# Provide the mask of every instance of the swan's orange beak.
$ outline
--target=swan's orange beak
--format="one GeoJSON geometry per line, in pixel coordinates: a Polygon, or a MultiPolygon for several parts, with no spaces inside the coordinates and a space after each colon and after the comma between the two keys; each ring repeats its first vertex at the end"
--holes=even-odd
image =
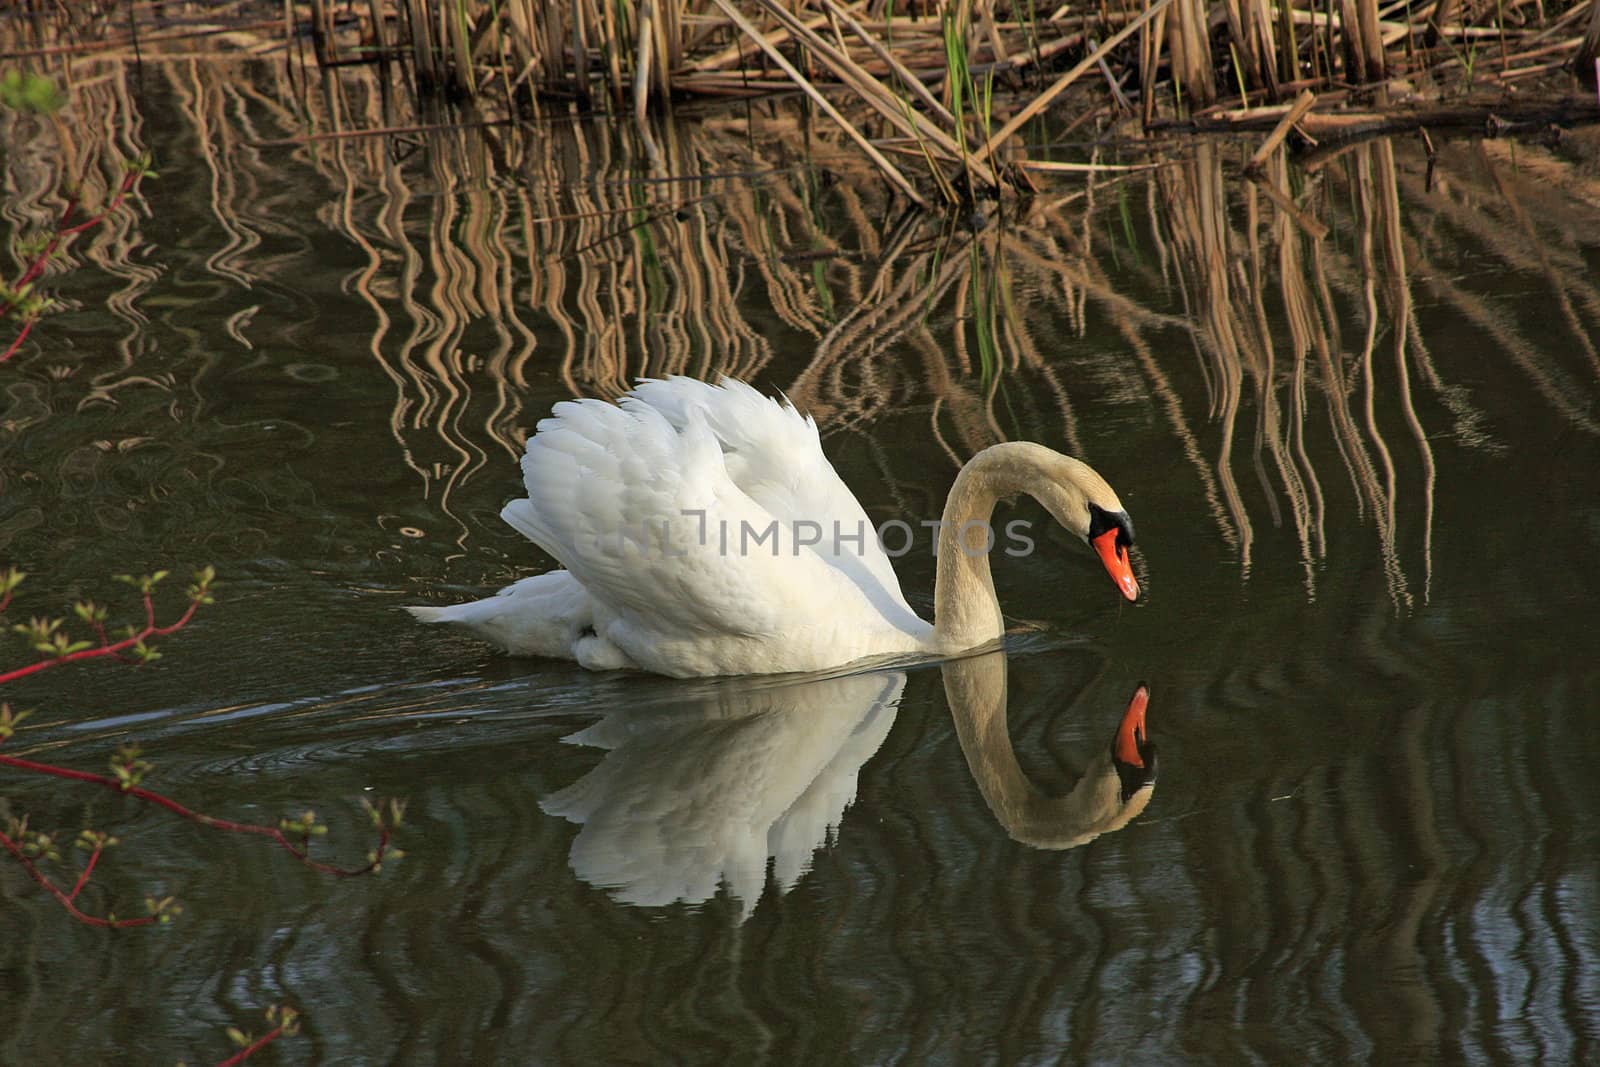
{"type": "Polygon", "coordinates": [[[1093,538],[1092,543],[1106,570],[1127,600],[1136,601],[1139,595],[1139,586],[1133,574],[1126,549],[1117,543],[1119,530],[1111,528],[1093,538]]]}
{"type": "Polygon", "coordinates": [[[1146,726],[1145,717],[1150,693],[1146,686],[1140,685],[1131,699],[1113,742],[1113,752],[1117,760],[1134,767],[1143,768],[1145,764],[1139,747],[1146,742],[1146,726]]]}

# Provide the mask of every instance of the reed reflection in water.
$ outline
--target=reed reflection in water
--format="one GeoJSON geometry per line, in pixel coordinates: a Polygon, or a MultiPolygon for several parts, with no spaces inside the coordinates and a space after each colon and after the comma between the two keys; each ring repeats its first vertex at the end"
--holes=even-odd
{"type": "MultiPolygon", "coordinates": [[[[99,1063],[137,1046],[200,1060],[201,1038],[285,999],[307,1010],[312,1040],[282,1049],[305,1062],[889,1060],[1588,1062],[1600,1046],[1600,904],[1592,604],[1600,597],[1600,465],[1595,462],[1600,225],[1583,142],[1372,143],[1238,177],[1250,146],[1188,146],[1156,170],[1054,188],[977,232],[902,213],[822,130],[780,106],[661,124],[652,165],[624,132],[594,121],[548,120],[530,135],[472,130],[283,142],[388,119],[382,87],[355,70],[306,88],[275,66],[197,64],[97,57],[76,68],[72,152],[54,127],[0,112],[7,231],[48,226],[75,171],[91,204],[113,185],[117,156],[153,147],[164,170],[147,203],[78,238],[46,279],[68,310],[44,320],[0,387],[0,547],[10,558],[58,560],[62,603],[112,572],[214,561],[225,595],[157,671],[75,676],[73,689],[19,695],[58,716],[13,741],[98,766],[104,743],[138,729],[172,786],[212,808],[332,809],[367,790],[412,797],[410,856],[376,881],[332,887],[287,878],[271,855],[217,852],[210,842],[141,825],[116,900],[170,887],[189,903],[177,938],[91,942],[8,877],[0,981],[16,1011],[0,1059],[99,1063]],[[572,874],[624,809],[581,794],[650,771],[682,775],[799,726],[780,714],[758,718],[635,678],[586,680],[415,631],[393,609],[426,585],[482,590],[542,564],[494,515],[516,488],[515,453],[551,402],[667,372],[737,375],[783,389],[831,431],[823,444],[875,520],[932,514],[960,460],[997,439],[1038,439],[1113,472],[1139,522],[1148,607],[1118,611],[1082,596],[1091,563],[1046,540],[1034,559],[996,570],[1006,607],[1050,630],[1095,635],[1070,656],[1012,656],[1005,736],[1043,796],[1067,796],[1132,681],[1151,677],[1164,759],[1161,797],[1122,830],[1061,856],[1023,846],[995,822],[1012,805],[967,768],[971,744],[928,670],[869,708],[841,697],[764,811],[805,814],[671,879],[595,861],[605,891],[572,874]],[[634,757],[678,739],[701,756],[634,757]],[[613,745],[603,756],[557,741],[575,735],[613,745]],[[586,816],[580,827],[544,812],[542,799],[586,816]],[[632,908],[626,893],[679,902],[632,908]]],[[[73,822],[75,802],[19,785],[7,803],[73,822]]],[[[916,553],[898,562],[906,589],[930,589],[932,561],[916,553]]]]}
{"type": "MultiPolygon", "coordinates": [[[[617,395],[637,376],[679,373],[769,380],[834,431],[866,427],[915,405],[955,469],[965,456],[1002,438],[1050,435],[1093,464],[1103,444],[1081,434],[1079,411],[1092,402],[1137,406],[1164,422],[1207,502],[1217,536],[1249,576],[1262,520],[1294,530],[1307,592],[1315,596],[1329,506],[1349,506],[1371,525],[1396,604],[1427,600],[1436,465],[1429,439],[1449,431],[1473,447],[1499,447],[1486,400],[1437,364],[1423,317],[1464,320],[1507,356],[1558,417],[1587,436],[1600,430],[1584,399],[1599,374],[1600,296],[1581,251],[1593,225],[1557,226],[1547,220],[1590,217],[1593,197],[1577,167],[1532,145],[1514,163],[1492,142],[1444,146],[1434,161],[1381,142],[1356,147],[1293,178],[1280,152],[1258,184],[1232,179],[1236,151],[1204,143],[1160,167],[1033,202],[1026,215],[971,234],[903,220],[846,151],[790,113],[762,107],[740,118],[663,125],[656,162],[645,165],[625,129],[551,119],[526,138],[461,129],[420,134],[425,151],[399,155],[380,137],[293,144],[245,140],[300,132],[290,102],[337,128],[394,120],[373,70],[349,70],[336,93],[310,92],[273,66],[154,64],[190,127],[207,179],[204,275],[185,284],[283,287],[310,246],[281,223],[300,189],[273,182],[272,167],[307,168],[328,198],[323,218],[345,243],[343,289],[356,296],[366,315],[316,337],[291,324],[280,340],[313,350],[328,342],[360,343],[394,389],[389,429],[427,504],[458,528],[444,543],[465,549],[472,525],[451,502],[459,486],[480,475],[502,476],[544,408],[527,397],[556,367],[567,395],[617,395]],[[1440,230],[1456,231],[1518,276],[1540,276],[1554,300],[1551,321],[1570,344],[1544,345],[1528,334],[1546,320],[1520,320],[1435,258],[1440,230]],[[772,331],[756,314],[775,317],[789,352],[810,339],[810,358],[773,365],[772,331]],[[1063,357],[1055,338],[1107,334],[1117,346],[1063,357]],[[1121,232],[1096,223],[1104,204],[1115,210],[1121,232]]],[[[138,268],[128,216],[87,243],[88,261],[128,283],[104,305],[127,324],[119,367],[96,366],[88,404],[136,387],[178,387],[134,365],[145,313],[135,309],[160,272],[138,268]]],[[[65,160],[89,159],[103,186],[123,142],[109,138],[62,153],[8,153],[17,220],[43,227],[60,209],[65,160]]],[[[74,91],[85,129],[121,129],[138,108],[117,57],[96,58],[109,75],[74,91]]],[[[215,323],[248,349],[256,301],[215,323]]],[[[25,145],[49,140],[13,114],[11,138],[25,145]]]]}

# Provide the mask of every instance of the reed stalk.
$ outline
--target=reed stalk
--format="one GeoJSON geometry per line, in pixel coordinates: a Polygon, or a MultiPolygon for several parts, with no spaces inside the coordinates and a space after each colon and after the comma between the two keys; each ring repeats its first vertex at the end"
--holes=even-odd
{"type": "Polygon", "coordinates": [[[1600,81],[1600,2],[1596,2],[1591,5],[1587,26],[1581,42],[1573,59],[1575,74],[1589,89],[1596,89],[1600,81]]]}

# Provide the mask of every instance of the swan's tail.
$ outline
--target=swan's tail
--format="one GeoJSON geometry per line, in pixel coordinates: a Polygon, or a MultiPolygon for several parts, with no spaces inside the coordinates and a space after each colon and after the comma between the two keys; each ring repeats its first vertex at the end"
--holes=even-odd
{"type": "Polygon", "coordinates": [[[594,624],[590,596],[568,571],[557,570],[518,581],[489,598],[447,606],[405,606],[405,610],[422,623],[453,623],[515,655],[527,655],[574,659],[576,641],[594,624]]]}

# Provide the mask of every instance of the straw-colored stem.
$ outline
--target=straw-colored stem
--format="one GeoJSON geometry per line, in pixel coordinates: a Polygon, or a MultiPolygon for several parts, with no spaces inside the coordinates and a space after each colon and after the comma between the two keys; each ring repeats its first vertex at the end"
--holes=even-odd
{"type": "Polygon", "coordinates": [[[760,41],[762,49],[774,63],[852,138],[903,194],[919,206],[926,208],[928,203],[904,175],[852,124],[773,46],[762,39],[758,30],[727,0],[710,0],[719,8],[747,35],[760,41]]]}

